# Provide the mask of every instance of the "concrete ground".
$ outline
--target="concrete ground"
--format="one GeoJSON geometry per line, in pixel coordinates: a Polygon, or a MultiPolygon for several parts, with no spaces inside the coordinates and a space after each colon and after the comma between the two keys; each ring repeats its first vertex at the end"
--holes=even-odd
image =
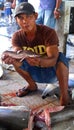
{"type": "Polygon", "coordinates": [[[2,78],[0,80],[0,90],[1,100],[2,104],[5,104],[12,105],[10,104],[19,106],[24,105],[25,105],[29,107],[34,109],[35,108],[43,106],[48,104],[52,105],[56,105],[56,103],[58,104],[57,100],[54,96],[50,97],[45,98],[47,99],[42,99],[41,94],[42,96],[42,93],[46,86],[46,84],[38,84],[37,82],[38,87],[38,91],[36,92],[31,93],[28,95],[24,97],[17,97],[15,93],[17,93],[15,92],[19,90],[17,89],[23,88],[26,84],[27,86],[27,82],[21,77],[20,78],[20,74],[19,76],[18,73],[14,71],[4,69],[4,74],[2,78]]]}

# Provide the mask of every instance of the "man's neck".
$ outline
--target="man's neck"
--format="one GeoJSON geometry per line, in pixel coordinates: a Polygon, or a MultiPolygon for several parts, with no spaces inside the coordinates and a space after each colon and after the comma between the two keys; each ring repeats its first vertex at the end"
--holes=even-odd
{"type": "Polygon", "coordinates": [[[26,34],[26,38],[30,41],[32,41],[35,37],[37,29],[36,27],[34,28],[30,31],[26,33],[24,34],[26,34]]]}

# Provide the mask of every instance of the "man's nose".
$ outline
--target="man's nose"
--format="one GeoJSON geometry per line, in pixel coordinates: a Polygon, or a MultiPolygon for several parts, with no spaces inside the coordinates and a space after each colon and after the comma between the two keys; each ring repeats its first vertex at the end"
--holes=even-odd
{"type": "Polygon", "coordinates": [[[23,19],[23,21],[22,19],[23,23],[27,23],[27,19],[23,19]]]}

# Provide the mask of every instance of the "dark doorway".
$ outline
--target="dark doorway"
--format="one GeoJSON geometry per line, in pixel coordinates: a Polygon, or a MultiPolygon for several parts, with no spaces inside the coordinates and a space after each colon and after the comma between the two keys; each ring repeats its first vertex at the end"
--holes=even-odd
{"type": "Polygon", "coordinates": [[[71,7],[70,14],[70,19],[69,30],[69,34],[74,34],[74,7],[71,7]]]}

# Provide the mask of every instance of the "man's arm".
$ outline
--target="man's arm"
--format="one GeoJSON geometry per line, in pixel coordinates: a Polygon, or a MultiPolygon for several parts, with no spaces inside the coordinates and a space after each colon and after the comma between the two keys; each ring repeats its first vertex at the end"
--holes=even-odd
{"type": "Polygon", "coordinates": [[[52,67],[56,65],[56,62],[59,54],[58,47],[57,45],[52,45],[54,46],[50,46],[46,47],[46,51],[47,55],[36,57],[27,57],[26,59],[29,64],[33,66],[47,67],[52,67]]]}
{"type": "Polygon", "coordinates": [[[57,45],[52,45],[54,46],[50,46],[46,47],[46,51],[47,55],[46,57],[40,58],[40,66],[46,67],[50,67],[55,66],[57,59],[59,54],[58,47],[57,45]]]}
{"type": "Polygon", "coordinates": [[[62,2],[62,0],[56,0],[56,5],[54,11],[54,17],[57,19],[61,18],[60,17],[60,9],[59,9],[62,2]]]}
{"type": "Polygon", "coordinates": [[[57,9],[59,9],[62,2],[62,0],[56,0],[56,5],[55,9],[59,10],[57,9]]]}

